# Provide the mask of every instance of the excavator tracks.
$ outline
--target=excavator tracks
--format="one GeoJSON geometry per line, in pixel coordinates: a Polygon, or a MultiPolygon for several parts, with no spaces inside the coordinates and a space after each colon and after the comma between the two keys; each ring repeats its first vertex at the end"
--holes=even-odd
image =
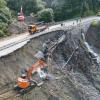
{"type": "Polygon", "coordinates": [[[8,91],[6,92],[1,95],[0,96],[0,100],[10,100],[10,98],[11,98],[16,95],[12,92],[14,91],[8,91]]]}
{"type": "Polygon", "coordinates": [[[11,98],[17,97],[16,96],[17,94],[16,93],[12,88],[11,90],[7,90],[2,92],[0,92],[0,100],[15,100],[11,98]]]}
{"type": "MultiPolygon", "coordinates": [[[[6,86],[5,85],[1,87],[0,90],[0,100],[14,100],[15,96],[16,97],[21,95],[16,91],[12,88],[14,87],[8,86],[10,85],[6,86]]],[[[12,85],[12,84],[11,83],[11,85],[12,85]]]]}
{"type": "MultiPolygon", "coordinates": [[[[15,88],[10,88],[12,87],[8,88],[6,87],[0,91],[0,100],[15,100],[15,98],[19,98],[20,97],[24,95],[26,95],[32,92],[32,91],[35,86],[32,86],[30,87],[25,90],[18,90],[20,91],[13,89],[15,88]]],[[[19,100],[20,99],[18,99],[18,100],[19,100]]]]}

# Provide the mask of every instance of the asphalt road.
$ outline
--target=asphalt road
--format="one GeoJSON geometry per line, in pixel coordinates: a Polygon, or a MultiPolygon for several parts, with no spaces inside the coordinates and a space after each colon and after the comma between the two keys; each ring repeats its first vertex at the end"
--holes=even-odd
{"type": "Polygon", "coordinates": [[[28,32],[18,35],[12,37],[12,36],[8,38],[6,38],[2,40],[0,40],[0,57],[7,55],[11,53],[20,48],[26,44],[27,44],[28,40],[29,42],[31,38],[32,39],[36,37],[40,36],[44,34],[49,34],[49,32],[60,30],[70,29],[74,26],[78,27],[76,26],[80,25],[90,23],[94,20],[100,20],[100,17],[94,16],[90,17],[89,17],[77,20],[67,21],[63,22],[63,25],[59,24],[48,27],[47,29],[41,32],[37,33],[33,35],[29,35],[29,33],[28,32]]]}

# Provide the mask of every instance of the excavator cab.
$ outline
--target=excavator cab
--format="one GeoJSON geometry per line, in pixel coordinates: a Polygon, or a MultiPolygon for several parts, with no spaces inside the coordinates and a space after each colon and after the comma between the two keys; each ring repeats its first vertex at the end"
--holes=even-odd
{"type": "Polygon", "coordinates": [[[26,92],[36,86],[40,86],[44,83],[40,80],[43,79],[45,79],[47,77],[47,73],[43,70],[47,67],[47,65],[44,61],[39,59],[39,60],[35,62],[32,66],[27,69],[22,69],[21,72],[21,76],[18,77],[16,81],[16,85],[14,86],[14,90],[16,90],[22,93],[25,93],[26,90],[26,92]],[[36,75],[38,72],[39,76],[39,78],[37,74],[35,78],[35,74],[33,77],[33,75],[36,71],[36,75]]]}
{"type": "Polygon", "coordinates": [[[35,25],[29,25],[28,28],[28,30],[30,34],[34,34],[37,30],[37,26],[35,25]]]}
{"type": "Polygon", "coordinates": [[[30,83],[26,75],[24,74],[22,74],[21,77],[18,77],[17,82],[17,86],[22,89],[26,89],[27,88],[30,86],[30,83]]]}

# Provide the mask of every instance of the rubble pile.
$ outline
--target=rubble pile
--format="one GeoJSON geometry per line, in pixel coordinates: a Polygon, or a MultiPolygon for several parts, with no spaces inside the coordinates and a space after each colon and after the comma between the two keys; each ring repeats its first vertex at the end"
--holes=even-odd
{"type": "MultiPolygon", "coordinates": [[[[60,70],[65,76],[66,74],[66,78],[64,79],[68,78],[69,80],[73,85],[79,93],[83,100],[99,100],[100,98],[100,83],[99,85],[100,81],[100,77],[99,79],[100,75],[99,72],[100,70],[98,70],[97,62],[93,59],[93,55],[87,50],[89,48],[85,48],[85,44],[84,46],[82,38],[78,39],[80,38],[74,39],[67,31],[66,36],[66,41],[65,41],[59,45],[53,53],[53,59],[55,63],[56,61],[57,67],[56,66],[55,70],[60,70]],[[62,67],[65,65],[72,53],[78,46],[78,48],[75,52],[70,60],[64,68],[62,67]]],[[[80,34],[82,34],[81,31],[80,34]]],[[[65,79],[64,81],[66,82],[65,79]]]]}

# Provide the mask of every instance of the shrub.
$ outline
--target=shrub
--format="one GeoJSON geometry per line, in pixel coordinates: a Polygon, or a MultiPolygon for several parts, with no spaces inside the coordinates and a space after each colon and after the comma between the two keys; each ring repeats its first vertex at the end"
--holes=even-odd
{"type": "Polygon", "coordinates": [[[53,21],[54,17],[54,13],[52,9],[50,8],[46,8],[48,9],[44,9],[38,12],[37,17],[38,15],[38,20],[41,21],[49,22],[53,21]]]}

